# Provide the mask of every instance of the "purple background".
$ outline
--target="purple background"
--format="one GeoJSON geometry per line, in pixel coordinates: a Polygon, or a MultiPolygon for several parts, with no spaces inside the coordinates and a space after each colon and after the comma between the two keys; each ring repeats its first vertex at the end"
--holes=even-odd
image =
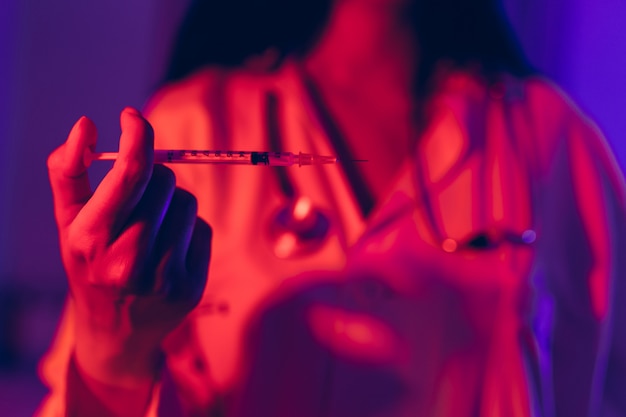
{"type": "MultiPolygon", "coordinates": [[[[158,82],[170,45],[172,35],[186,5],[185,1],[150,0],[87,2],[83,0],[3,0],[0,9],[0,225],[0,346],[8,347],[0,376],[0,414],[19,417],[32,414],[44,391],[35,378],[34,365],[52,337],[65,287],[64,274],[59,257],[45,162],[47,155],[64,140],[74,121],[84,114],[92,118],[100,129],[100,149],[115,149],[119,135],[118,114],[125,105],[140,107],[158,82]],[[21,354],[18,358],[10,358],[12,350],[21,354]]],[[[596,120],[609,139],[622,166],[626,166],[626,118],[621,115],[626,109],[626,21],[626,3],[622,0],[504,0],[514,25],[533,64],[564,87],[580,106],[596,120]]],[[[103,172],[95,172],[94,179],[100,177],[103,172]]]]}

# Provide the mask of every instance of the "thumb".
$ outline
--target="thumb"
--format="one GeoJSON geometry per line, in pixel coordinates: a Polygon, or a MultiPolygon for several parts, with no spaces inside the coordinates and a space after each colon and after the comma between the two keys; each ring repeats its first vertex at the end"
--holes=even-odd
{"type": "Polygon", "coordinates": [[[85,157],[88,149],[94,150],[97,138],[97,129],[91,120],[83,116],[74,125],[65,143],[52,152],[48,158],[48,173],[53,195],[54,210],[59,230],[66,228],[73,220],[92,194],[87,171],[90,162],[85,157]]]}

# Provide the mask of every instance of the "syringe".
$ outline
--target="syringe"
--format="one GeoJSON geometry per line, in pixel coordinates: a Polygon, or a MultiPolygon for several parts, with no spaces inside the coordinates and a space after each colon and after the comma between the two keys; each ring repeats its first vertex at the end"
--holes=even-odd
{"type": "MultiPolygon", "coordinates": [[[[307,165],[332,164],[339,162],[337,158],[332,156],[324,156],[299,152],[300,153],[283,152],[228,151],[209,150],[154,150],[155,163],[172,163],[205,164],[249,165],[287,166],[296,165],[300,166],[307,165]]],[[[105,152],[101,153],[92,153],[88,156],[92,161],[99,160],[115,160],[118,155],[116,152],[105,152]]],[[[364,160],[353,160],[359,162],[364,160]]]]}

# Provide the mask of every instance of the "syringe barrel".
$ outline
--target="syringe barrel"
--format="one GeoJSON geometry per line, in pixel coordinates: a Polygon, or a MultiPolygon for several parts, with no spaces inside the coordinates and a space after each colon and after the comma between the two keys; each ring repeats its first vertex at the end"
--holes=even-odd
{"type": "Polygon", "coordinates": [[[155,150],[155,162],[160,163],[184,163],[242,165],[266,165],[287,166],[294,164],[294,155],[289,152],[260,152],[240,151],[179,150],[155,150]]]}
{"type": "Polygon", "coordinates": [[[298,162],[296,161],[297,157],[291,152],[258,152],[258,154],[263,154],[267,157],[267,161],[266,165],[275,166],[290,166],[298,162]]]}

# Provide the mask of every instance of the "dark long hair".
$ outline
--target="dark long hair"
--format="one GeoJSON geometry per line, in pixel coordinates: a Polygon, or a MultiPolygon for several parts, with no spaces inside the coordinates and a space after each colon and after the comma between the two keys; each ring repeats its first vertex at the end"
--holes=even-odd
{"type": "MultiPolygon", "coordinates": [[[[240,66],[248,58],[272,48],[278,53],[278,61],[288,55],[306,53],[314,43],[327,22],[333,0],[193,0],[176,39],[164,82],[183,78],[203,66],[214,65],[225,67],[240,66]]],[[[413,27],[419,49],[419,68],[414,82],[415,92],[418,96],[428,95],[429,82],[438,62],[445,61],[458,66],[477,64],[486,76],[504,71],[518,76],[524,76],[533,72],[512,32],[498,0],[414,0],[407,10],[407,17],[413,27]]]]}
{"type": "Polygon", "coordinates": [[[415,82],[417,96],[423,96],[429,94],[430,80],[438,63],[442,61],[450,62],[453,66],[464,67],[479,64],[481,73],[488,77],[504,72],[520,77],[528,76],[534,72],[523,53],[506,17],[499,0],[416,0],[412,5],[411,17],[419,48],[419,67],[415,82]]]}
{"type": "Polygon", "coordinates": [[[181,79],[203,66],[214,65],[225,67],[234,67],[242,65],[246,59],[272,48],[278,53],[277,60],[279,62],[288,55],[304,53],[312,46],[326,22],[331,8],[332,0],[193,0],[182,23],[175,41],[168,68],[166,72],[165,81],[171,81],[181,79]]]}

